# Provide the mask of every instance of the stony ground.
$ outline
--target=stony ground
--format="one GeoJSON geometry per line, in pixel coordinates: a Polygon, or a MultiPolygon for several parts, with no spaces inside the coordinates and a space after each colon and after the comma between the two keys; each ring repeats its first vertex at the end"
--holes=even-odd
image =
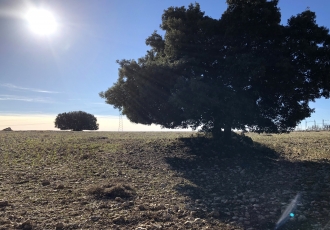
{"type": "Polygon", "coordinates": [[[299,193],[301,198],[292,212],[295,217],[290,217],[280,229],[330,229],[330,196],[329,132],[309,133],[293,133],[289,135],[259,135],[249,134],[253,142],[249,138],[235,135],[231,143],[214,142],[207,138],[199,137],[191,137],[191,133],[168,133],[54,132],[29,131],[25,132],[0,132],[0,229],[189,229],[274,229],[278,220],[291,201],[299,193]]]}

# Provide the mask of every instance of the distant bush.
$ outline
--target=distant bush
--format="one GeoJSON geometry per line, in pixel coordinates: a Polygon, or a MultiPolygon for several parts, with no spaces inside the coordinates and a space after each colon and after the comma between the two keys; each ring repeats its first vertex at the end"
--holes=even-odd
{"type": "Polygon", "coordinates": [[[75,111],[71,112],[58,114],[55,120],[55,127],[60,129],[63,130],[71,130],[75,131],[90,130],[98,130],[99,128],[99,124],[96,124],[97,120],[94,116],[94,115],[81,111],[75,111]]]}

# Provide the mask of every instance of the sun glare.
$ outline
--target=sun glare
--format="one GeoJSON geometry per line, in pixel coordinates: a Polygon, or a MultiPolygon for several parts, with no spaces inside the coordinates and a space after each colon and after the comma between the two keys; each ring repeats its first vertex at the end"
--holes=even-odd
{"type": "Polygon", "coordinates": [[[55,18],[51,12],[44,9],[31,9],[26,15],[26,19],[28,22],[30,27],[33,32],[39,35],[48,35],[52,34],[56,31],[57,27],[58,26],[55,18]]]}

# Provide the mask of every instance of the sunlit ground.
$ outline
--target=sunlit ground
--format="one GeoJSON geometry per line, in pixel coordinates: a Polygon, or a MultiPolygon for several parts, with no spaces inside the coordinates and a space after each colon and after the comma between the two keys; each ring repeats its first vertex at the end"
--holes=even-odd
{"type": "Polygon", "coordinates": [[[163,229],[225,229],[229,230],[258,229],[274,229],[277,223],[281,230],[302,229],[328,229],[329,223],[330,165],[329,144],[330,132],[294,133],[287,135],[268,135],[246,134],[253,139],[233,134],[232,144],[225,143],[220,140],[215,142],[203,137],[192,137],[191,133],[173,132],[61,132],[27,131],[25,132],[0,132],[0,211],[5,211],[0,218],[0,229],[54,229],[61,225],[66,229],[136,229],[140,228],[163,229]]]}

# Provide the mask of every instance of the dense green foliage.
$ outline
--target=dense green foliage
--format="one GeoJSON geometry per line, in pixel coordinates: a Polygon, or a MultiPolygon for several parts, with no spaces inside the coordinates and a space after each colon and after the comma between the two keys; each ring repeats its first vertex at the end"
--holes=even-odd
{"type": "Polygon", "coordinates": [[[211,131],[215,137],[221,137],[224,129],[225,136],[229,138],[231,129],[248,129],[255,132],[280,133],[292,131],[300,121],[310,116],[314,110],[309,107],[309,102],[321,97],[329,98],[330,82],[330,37],[328,28],[317,26],[315,13],[308,10],[290,18],[287,25],[280,25],[281,15],[276,0],[269,1],[263,0],[250,1],[234,0],[227,0],[228,7],[219,20],[205,16],[197,3],[188,7],[171,7],[164,11],[160,28],[166,32],[164,38],[155,31],[146,41],[151,48],[144,57],[137,60],[125,60],[117,61],[120,66],[118,81],[106,91],[99,94],[106,102],[120,109],[132,122],[146,124],[158,124],[168,128],[184,128],[191,127],[196,129],[202,126],[202,130],[211,131]]]}
{"type": "Polygon", "coordinates": [[[100,126],[96,123],[97,119],[91,114],[81,111],[72,111],[74,112],[62,113],[58,114],[55,120],[55,127],[60,129],[63,130],[71,130],[75,131],[90,130],[98,130],[100,126]]]}

